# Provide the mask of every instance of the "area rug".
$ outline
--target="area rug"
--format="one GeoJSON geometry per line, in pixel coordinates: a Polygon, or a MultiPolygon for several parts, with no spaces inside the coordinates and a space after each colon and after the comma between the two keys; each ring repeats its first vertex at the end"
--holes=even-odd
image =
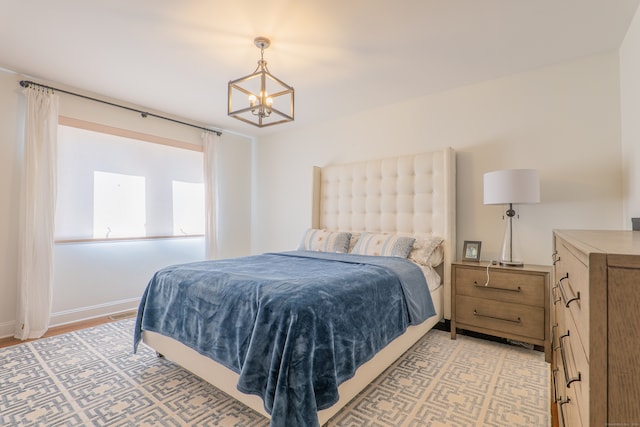
{"type": "MultiPolygon", "coordinates": [[[[268,420],[170,361],[156,357],[155,352],[142,344],[136,356],[132,354],[133,318],[1,349],[0,350],[0,426],[204,426],[267,427],[268,420]]],[[[451,340],[448,331],[432,330],[326,424],[331,427],[466,426],[549,426],[549,365],[545,363],[543,353],[520,347],[458,335],[458,340],[451,340]]]]}

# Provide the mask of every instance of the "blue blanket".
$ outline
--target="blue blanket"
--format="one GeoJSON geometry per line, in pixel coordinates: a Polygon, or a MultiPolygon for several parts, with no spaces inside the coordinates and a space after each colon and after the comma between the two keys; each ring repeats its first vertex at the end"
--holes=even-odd
{"type": "Polygon", "coordinates": [[[419,323],[435,314],[426,282],[419,268],[407,259],[298,251],[170,266],[157,272],[148,285],[140,302],[134,337],[134,352],[140,340],[142,330],[154,331],[175,339],[222,364],[239,374],[238,390],[261,396],[266,410],[271,416],[271,426],[318,426],[317,411],[329,407],[338,400],[337,386],[353,376],[357,368],[405,330],[409,324],[419,323]]]}

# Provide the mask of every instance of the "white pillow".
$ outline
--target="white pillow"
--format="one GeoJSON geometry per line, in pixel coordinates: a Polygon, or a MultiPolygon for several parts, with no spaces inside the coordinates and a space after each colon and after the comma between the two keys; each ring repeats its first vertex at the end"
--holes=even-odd
{"type": "Polygon", "coordinates": [[[303,250],[326,252],[348,253],[349,245],[351,234],[347,232],[333,232],[322,229],[308,229],[303,236],[303,237],[298,249],[303,250]]]}
{"type": "Polygon", "coordinates": [[[420,265],[419,267],[423,273],[426,279],[429,290],[432,291],[438,288],[441,284],[441,278],[434,268],[428,266],[424,266],[420,265]]]}
{"type": "Polygon", "coordinates": [[[389,256],[394,256],[406,258],[409,254],[415,241],[414,237],[400,236],[393,234],[376,234],[364,232],[360,236],[351,253],[355,254],[364,255],[389,256]]]}
{"type": "Polygon", "coordinates": [[[416,240],[413,245],[413,248],[408,256],[409,259],[420,265],[432,267],[435,267],[442,263],[443,259],[443,251],[442,244],[444,239],[436,236],[424,235],[415,235],[416,240]]]}

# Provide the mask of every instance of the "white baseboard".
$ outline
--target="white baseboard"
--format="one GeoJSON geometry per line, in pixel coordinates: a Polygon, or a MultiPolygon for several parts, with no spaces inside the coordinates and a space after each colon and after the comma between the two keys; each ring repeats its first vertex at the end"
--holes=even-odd
{"type": "Polygon", "coordinates": [[[11,322],[6,322],[0,323],[0,338],[3,338],[10,337],[14,336],[15,328],[15,321],[11,322]]]}
{"type": "MultiPolygon", "coordinates": [[[[140,301],[139,297],[117,301],[91,306],[84,307],[52,313],[50,317],[50,327],[54,327],[91,319],[125,312],[137,309],[140,301]]],[[[0,338],[4,338],[13,336],[15,331],[15,321],[11,322],[0,323],[0,338]]]]}

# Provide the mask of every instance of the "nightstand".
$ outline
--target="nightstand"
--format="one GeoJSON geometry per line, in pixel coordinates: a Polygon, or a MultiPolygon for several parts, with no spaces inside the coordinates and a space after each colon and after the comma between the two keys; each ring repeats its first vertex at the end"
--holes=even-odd
{"type": "Polygon", "coordinates": [[[550,363],[551,357],[549,318],[549,286],[551,267],[539,265],[525,265],[521,267],[509,267],[497,265],[490,265],[490,261],[472,262],[457,261],[452,263],[451,339],[456,339],[457,328],[543,346],[546,361],[550,363]]]}

